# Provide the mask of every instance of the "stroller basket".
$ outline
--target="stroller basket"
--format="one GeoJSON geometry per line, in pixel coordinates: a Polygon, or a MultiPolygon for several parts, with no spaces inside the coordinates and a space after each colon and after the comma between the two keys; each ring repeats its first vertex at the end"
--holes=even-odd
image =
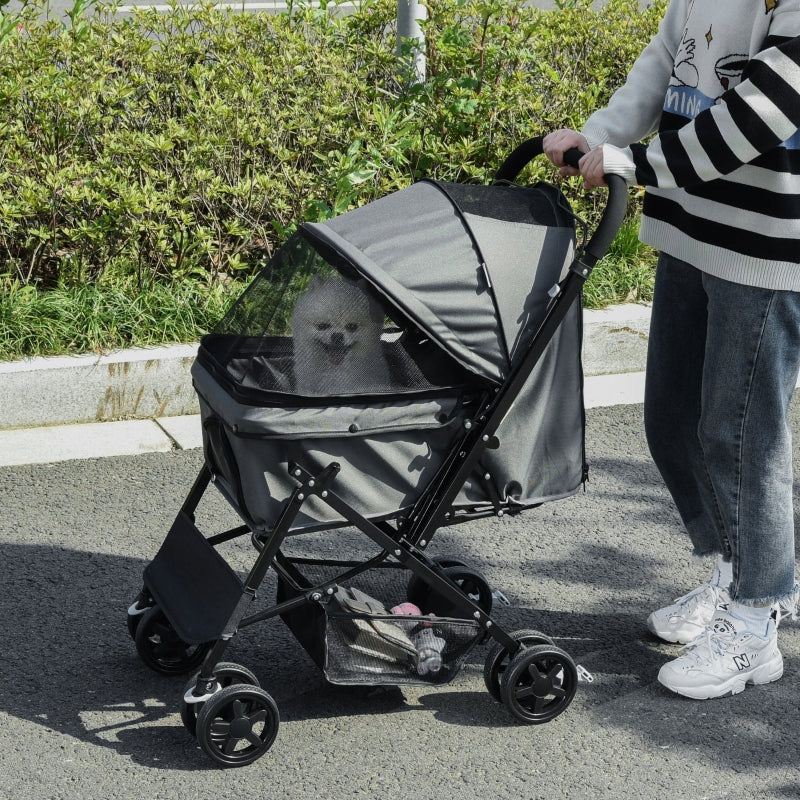
{"type": "MultiPolygon", "coordinates": [[[[313,604],[282,615],[284,621],[331,683],[349,685],[385,685],[447,683],[456,676],[461,665],[482,634],[481,626],[473,619],[445,618],[432,613],[426,614],[405,600],[406,594],[404,585],[412,576],[408,571],[386,565],[381,569],[368,570],[346,585],[339,585],[334,593],[313,604]]],[[[305,567],[302,573],[292,561],[281,559],[277,598],[281,602],[301,594],[320,579],[319,568],[305,567]]]]}
{"type": "Polygon", "coordinates": [[[479,638],[479,627],[477,623],[464,620],[417,617],[402,618],[384,615],[365,616],[327,611],[326,616],[327,627],[326,634],[327,657],[324,669],[327,679],[334,684],[394,685],[428,683],[443,684],[453,679],[467,655],[479,638]]]}

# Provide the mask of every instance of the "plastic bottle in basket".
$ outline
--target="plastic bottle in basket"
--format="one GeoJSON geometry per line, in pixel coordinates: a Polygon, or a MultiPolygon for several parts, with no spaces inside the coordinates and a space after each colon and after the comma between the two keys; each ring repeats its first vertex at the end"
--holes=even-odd
{"type": "Polygon", "coordinates": [[[423,628],[412,637],[419,656],[417,670],[420,675],[436,674],[442,669],[442,655],[445,645],[445,640],[435,634],[433,628],[423,628]]]}

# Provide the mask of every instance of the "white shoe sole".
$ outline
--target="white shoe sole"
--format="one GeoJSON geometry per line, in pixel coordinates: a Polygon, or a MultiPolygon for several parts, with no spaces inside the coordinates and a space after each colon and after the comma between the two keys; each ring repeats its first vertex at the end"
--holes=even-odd
{"type": "Polygon", "coordinates": [[[777,657],[754,670],[732,676],[725,682],[701,685],[681,685],[675,680],[677,676],[671,674],[669,670],[665,669],[668,665],[664,665],[659,672],[658,681],[668,689],[680,695],[693,699],[701,700],[718,698],[735,695],[743,691],[748,684],[759,685],[775,682],[783,676],[783,659],[781,654],[777,652],[777,657]]]}

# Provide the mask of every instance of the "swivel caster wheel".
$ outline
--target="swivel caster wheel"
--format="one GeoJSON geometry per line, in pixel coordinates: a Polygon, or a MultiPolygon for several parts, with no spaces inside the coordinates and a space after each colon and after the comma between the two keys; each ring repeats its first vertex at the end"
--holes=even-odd
{"type": "Polygon", "coordinates": [[[205,702],[197,716],[196,727],[197,740],[202,750],[214,761],[223,767],[236,767],[251,764],[269,750],[277,735],[279,724],[278,708],[271,696],[260,687],[235,684],[221,689],[205,702]]]}
{"type": "Polygon", "coordinates": [[[136,631],[143,615],[155,604],[152,598],[141,593],[128,609],[126,621],[128,632],[131,638],[135,640],[136,635],[136,631]]]}
{"type": "MultiPolygon", "coordinates": [[[[498,702],[502,702],[501,691],[501,682],[511,659],[509,652],[502,644],[496,642],[487,655],[484,667],[484,681],[487,689],[492,697],[498,702]]],[[[520,643],[523,648],[539,645],[548,645],[555,646],[555,642],[548,636],[538,631],[532,630],[520,630],[510,634],[511,638],[520,643]]]]}
{"type": "MultiPolygon", "coordinates": [[[[221,689],[236,684],[242,684],[256,686],[260,685],[256,676],[247,668],[234,663],[219,662],[214,669],[214,675],[216,686],[215,693],[221,689]]],[[[200,673],[198,672],[186,686],[180,708],[180,716],[185,728],[192,736],[196,736],[196,730],[197,718],[202,707],[206,701],[196,702],[188,702],[186,698],[192,694],[196,687],[200,673]]]]}
{"type": "Polygon", "coordinates": [[[559,648],[546,645],[537,645],[532,647],[519,650],[506,669],[501,682],[502,701],[512,715],[524,723],[537,724],[548,722],[563,712],[571,702],[577,689],[578,677],[576,666],[568,654],[559,648]]]}
{"type": "Polygon", "coordinates": [[[199,668],[213,643],[189,644],[181,639],[172,627],[163,611],[157,606],[153,606],[143,614],[136,628],[135,639],[136,649],[143,663],[156,672],[167,676],[183,674],[199,668]]]}

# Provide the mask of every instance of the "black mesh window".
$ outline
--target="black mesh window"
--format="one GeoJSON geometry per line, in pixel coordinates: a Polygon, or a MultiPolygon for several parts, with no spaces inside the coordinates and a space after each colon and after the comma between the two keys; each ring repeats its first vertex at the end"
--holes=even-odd
{"type": "Polygon", "coordinates": [[[469,379],[460,366],[377,294],[332,253],[322,253],[301,232],[292,237],[231,308],[212,333],[202,339],[199,357],[245,402],[258,403],[269,395],[287,395],[304,399],[435,392],[463,384],[469,379]]]}
{"type": "Polygon", "coordinates": [[[571,209],[560,191],[552,185],[541,182],[532,187],[499,184],[490,186],[434,182],[462,212],[512,222],[543,225],[551,227],[574,227],[575,218],[571,209]]]}

